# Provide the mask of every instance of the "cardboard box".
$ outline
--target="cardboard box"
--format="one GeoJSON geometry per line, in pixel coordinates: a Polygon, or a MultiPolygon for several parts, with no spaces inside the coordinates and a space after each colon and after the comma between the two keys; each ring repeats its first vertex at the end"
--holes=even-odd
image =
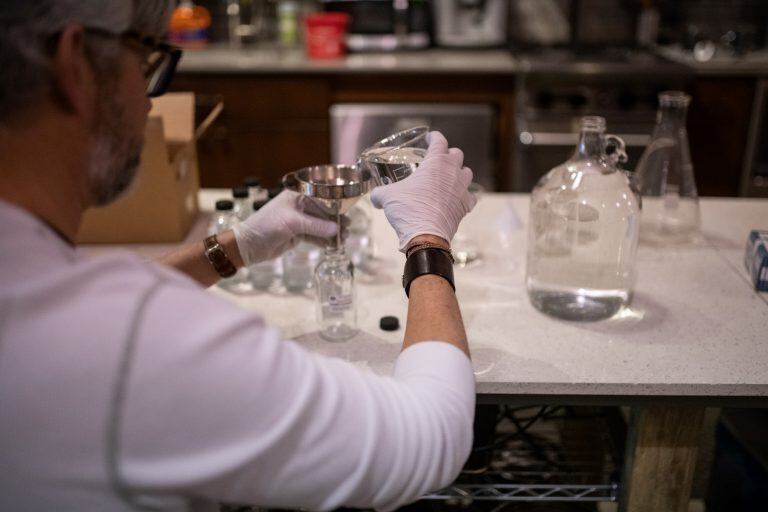
{"type": "Polygon", "coordinates": [[[195,99],[193,93],[171,93],[152,100],[152,108],[147,123],[140,167],[132,187],[119,199],[105,207],[86,210],[77,239],[78,243],[143,243],[180,242],[187,235],[198,213],[197,197],[199,188],[199,177],[196,141],[219,114],[223,106],[219,103],[199,126],[195,128],[195,99]]]}

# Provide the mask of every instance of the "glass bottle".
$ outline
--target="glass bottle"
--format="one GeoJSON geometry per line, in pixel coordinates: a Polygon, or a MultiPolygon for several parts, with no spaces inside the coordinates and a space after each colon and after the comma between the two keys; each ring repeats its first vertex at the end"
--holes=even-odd
{"type": "Polygon", "coordinates": [[[260,201],[265,201],[268,199],[267,194],[267,190],[262,187],[259,178],[252,176],[248,176],[243,181],[243,185],[248,189],[249,195],[249,200],[253,203],[260,201]]]}
{"type": "MultiPolygon", "coordinates": [[[[248,278],[254,290],[266,291],[271,287],[273,282],[279,273],[278,265],[279,258],[272,259],[253,264],[248,267],[248,278]]],[[[254,212],[257,211],[266,204],[266,201],[262,200],[253,202],[252,207],[254,212]]]]}
{"type": "Polygon", "coordinates": [[[549,171],[538,183],[532,192],[531,201],[526,283],[531,304],[548,315],[569,320],[597,320],[610,317],[631,300],[635,278],[635,260],[639,223],[639,204],[625,173],[618,169],[617,164],[626,159],[623,140],[605,133],[605,120],[600,117],[583,117],[581,121],[581,132],[577,148],[571,159],[549,171]],[[615,149],[610,155],[606,155],[606,145],[615,149]]]}
{"type": "Polygon", "coordinates": [[[238,220],[243,221],[253,212],[252,205],[253,201],[249,200],[249,191],[247,187],[243,186],[241,187],[236,187],[232,188],[233,203],[235,216],[238,220]]]}
{"type": "Polygon", "coordinates": [[[641,218],[641,240],[657,245],[686,242],[692,239],[699,229],[700,219],[697,191],[691,159],[686,127],[687,109],[691,99],[689,95],[680,91],[666,91],[659,95],[659,108],[651,142],[645,150],[637,166],[637,178],[643,200],[643,210],[641,218]]]}
{"type": "Polygon", "coordinates": [[[314,281],[314,274],[322,254],[322,249],[312,243],[301,241],[294,247],[282,255],[282,261],[283,275],[282,282],[287,291],[291,293],[302,293],[313,287],[314,281]]]}
{"type": "Polygon", "coordinates": [[[344,242],[346,255],[347,253],[355,268],[364,272],[369,268],[369,261],[373,256],[373,243],[370,231],[371,227],[371,220],[368,214],[359,202],[350,208],[346,215],[349,220],[348,232],[344,242]]]}
{"type": "MultiPolygon", "coordinates": [[[[218,234],[231,228],[239,221],[235,214],[233,201],[229,200],[220,200],[215,203],[216,210],[209,226],[208,234],[218,234]]],[[[247,268],[240,268],[234,276],[222,279],[217,283],[219,287],[234,293],[249,293],[253,288],[249,280],[247,268]]]]}
{"type": "Polygon", "coordinates": [[[315,276],[317,319],[320,326],[320,336],[329,341],[345,341],[357,334],[357,313],[356,308],[353,265],[345,253],[343,247],[328,246],[325,251],[324,258],[317,267],[315,276]]]}

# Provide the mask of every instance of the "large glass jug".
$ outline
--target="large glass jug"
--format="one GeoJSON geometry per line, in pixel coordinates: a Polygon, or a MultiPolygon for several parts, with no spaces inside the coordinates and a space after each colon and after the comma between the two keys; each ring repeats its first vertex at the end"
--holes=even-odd
{"type": "Polygon", "coordinates": [[[531,305],[548,315],[569,320],[597,320],[610,317],[631,300],[635,278],[635,258],[639,226],[639,202],[632,190],[627,175],[616,166],[626,159],[623,140],[605,133],[605,120],[600,117],[583,117],[581,121],[581,132],[577,148],[571,159],[549,171],[537,184],[531,195],[526,283],[531,305]],[[606,147],[613,149],[609,156],[606,147]]]}
{"type": "Polygon", "coordinates": [[[643,154],[637,166],[637,177],[643,199],[643,212],[641,218],[641,241],[657,245],[685,242],[693,238],[698,231],[700,221],[697,190],[690,155],[686,126],[687,109],[691,99],[688,94],[678,91],[667,91],[659,95],[659,109],[652,139],[643,154]]]}

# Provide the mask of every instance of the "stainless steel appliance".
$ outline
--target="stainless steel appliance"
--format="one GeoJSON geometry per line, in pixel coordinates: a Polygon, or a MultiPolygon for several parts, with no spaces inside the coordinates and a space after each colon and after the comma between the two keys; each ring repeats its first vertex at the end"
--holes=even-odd
{"type": "Polygon", "coordinates": [[[346,43],[348,51],[387,51],[405,49],[423,49],[430,45],[430,12],[426,1],[422,0],[321,0],[324,11],[343,12],[351,16],[351,23],[346,36],[346,43]]]}
{"type": "Polygon", "coordinates": [[[757,84],[752,112],[745,158],[740,189],[740,196],[768,197],[768,80],[760,79],[757,84]]]}
{"type": "Polygon", "coordinates": [[[630,46],[636,44],[636,31],[640,2],[631,2],[623,0],[510,0],[510,42],[514,48],[549,47],[563,46],[580,47],[630,46]]]}
{"type": "Polygon", "coordinates": [[[508,0],[440,0],[433,3],[433,8],[435,23],[435,39],[438,46],[455,47],[487,47],[504,45],[507,41],[508,0]]]}
{"type": "Polygon", "coordinates": [[[584,53],[574,50],[561,49],[544,51],[520,57],[522,65],[529,71],[519,75],[516,102],[516,127],[511,174],[512,190],[522,192],[529,192],[543,174],[556,165],[568,159],[577,141],[577,130],[580,117],[587,115],[603,116],[607,122],[607,131],[624,139],[629,159],[624,169],[633,170],[648,141],[655,123],[659,92],[670,89],[690,90],[692,75],[688,68],[670,63],[639,50],[609,49],[596,53],[584,53]]]}
{"type": "Polygon", "coordinates": [[[349,164],[355,163],[363,150],[387,135],[418,125],[426,125],[443,133],[451,145],[461,148],[465,157],[465,164],[474,171],[476,181],[487,190],[496,190],[494,151],[494,137],[497,113],[491,105],[483,104],[336,104],[330,108],[331,126],[331,155],[334,163],[349,164]]]}

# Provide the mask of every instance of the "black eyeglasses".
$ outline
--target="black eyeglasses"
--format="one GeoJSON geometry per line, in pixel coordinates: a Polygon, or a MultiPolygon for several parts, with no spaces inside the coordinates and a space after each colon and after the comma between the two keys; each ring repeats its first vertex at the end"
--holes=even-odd
{"type": "Polygon", "coordinates": [[[161,96],[166,92],[174,75],[178,63],[183,53],[181,48],[163,42],[159,42],[149,37],[142,37],[138,32],[130,31],[119,34],[96,28],[85,28],[86,31],[98,36],[118,39],[124,44],[141,55],[143,60],[142,69],[147,85],[147,96],[152,97],[161,96]]]}

